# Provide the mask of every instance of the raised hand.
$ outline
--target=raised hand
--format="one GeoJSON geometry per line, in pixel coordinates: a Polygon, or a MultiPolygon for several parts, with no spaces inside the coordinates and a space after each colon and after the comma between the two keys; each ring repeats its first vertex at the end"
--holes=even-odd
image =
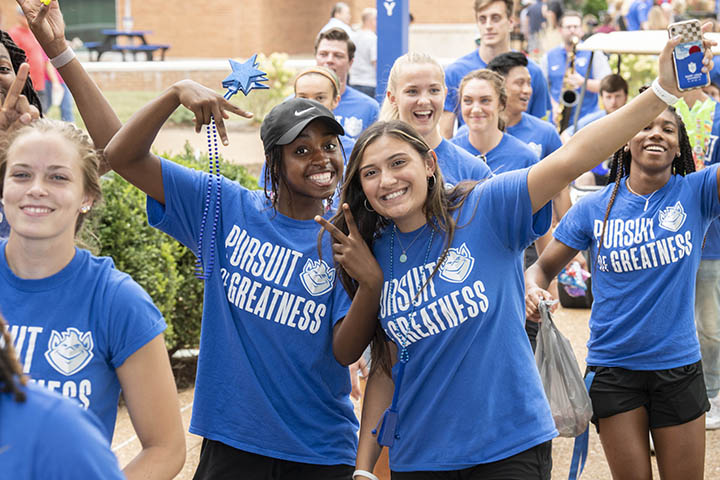
{"type": "Polygon", "coordinates": [[[339,263],[351,277],[361,284],[380,285],[383,279],[383,273],[364,239],[362,238],[348,204],[344,203],[341,207],[349,230],[347,235],[321,216],[315,216],[315,221],[331,234],[334,240],[332,248],[335,262],[339,263]]]}
{"type": "MultiPolygon", "coordinates": [[[[658,62],[658,81],[661,87],[670,93],[678,97],[682,96],[682,93],[677,86],[672,58],[672,51],[677,45],[681,43],[681,37],[677,36],[668,40],[659,57],[658,62]]],[[[712,47],[717,44],[714,40],[703,39],[704,53],[702,72],[709,73],[713,66],[713,59],[712,47]]],[[[701,26],[703,33],[711,31],[713,26],[711,22],[707,22],[701,26]]]]}
{"type": "Polygon", "coordinates": [[[67,47],[65,36],[65,23],[61,12],[57,0],[53,0],[47,5],[40,0],[16,0],[17,4],[21,7],[27,19],[30,28],[34,35],[49,57],[53,58],[63,52],[67,47]]]}
{"type": "Polygon", "coordinates": [[[203,125],[210,124],[212,118],[214,118],[220,138],[224,145],[229,145],[226,128],[224,124],[224,120],[229,118],[227,111],[246,118],[252,118],[253,114],[245,111],[234,105],[227,100],[221,95],[214,91],[202,85],[190,80],[184,80],[177,83],[172,87],[180,103],[195,114],[195,131],[199,134],[203,125]]]}
{"type": "Polygon", "coordinates": [[[39,117],[39,110],[34,106],[30,105],[26,97],[20,94],[26,82],[29,72],[29,64],[23,63],[19,68],[15,79],[8,90],[0,110],[0,130],[7,130],[16,125],[28,124],[39,117]]]}

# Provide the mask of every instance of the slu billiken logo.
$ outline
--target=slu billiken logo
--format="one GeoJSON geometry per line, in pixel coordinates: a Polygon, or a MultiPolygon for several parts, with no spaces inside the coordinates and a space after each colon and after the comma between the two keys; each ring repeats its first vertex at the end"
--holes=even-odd
{"type": "Polygon", "coordinates": [[[48,345],[48,349],[45,353],[45,357],[49,364],[57,371],[66,376],[70,376],[82,370],[90,361],[94,355],[92,351],[94,345],[91,332],[82,332],[75,328],[71,327],[64,332],[59,333],[53,329],[48,345]]]}
{"type": "Polygon", "coordinates": [[[452,283],[461,283],[465,281],[471,272],[474,265],[474,260],[465,242],[458,248],[450,248],[446,258],[439,268],[440,278],[452,283]]]}
{"type": "Polygon", "coordinates": [[[300,275],[301,282],[310,295],[315,296],[320,296],[330,291],[333,287],[335,276],[335,269],[330,267],[322,260],[313,261],[312,259],[308,259],[300,275]]]}
{"type": "Polygon", "coordinates": [[[673,206],[669,206],[664,209],[659,211],[659,226],[664,229],[673,232],[677,232],[682,226],[687,216],[682,205],[679,201],[673,206]]]}

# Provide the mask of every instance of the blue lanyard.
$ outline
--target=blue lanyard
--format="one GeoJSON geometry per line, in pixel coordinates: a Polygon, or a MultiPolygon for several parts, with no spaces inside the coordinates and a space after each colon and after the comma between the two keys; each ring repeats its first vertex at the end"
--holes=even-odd
{"type": "MultiPolygon", "coordinates": [[[[394,391],[391,405],[384,413],[377,427],[372,432],[377,438],[378,443],[382,446],[393,447],[395,440],[399,438],[398,429],[399,418],[398,417],[398,407],[399,395],[404,375],[406,365],[409,359],[407,332],[401,330],[399,360],[399,364],[395,381],[394,391]]],[[[394,277],[394,254],[395,230],[394,226],[391,234],[390,255],[390,288],[388,292],[388,296],[393,296],[396,290],[392,288],[394,277]]],[[[422,265],[426,265],[428,260],[431,247],[436,229],[432,228],[424,260],[422,265]]],[[[414,299],[410,299],[414,306],[408,318],[411,320],[414,316],[416,307],[414,299]]],[[[393,318],[396,324],[397,313],[393,318]]]]}

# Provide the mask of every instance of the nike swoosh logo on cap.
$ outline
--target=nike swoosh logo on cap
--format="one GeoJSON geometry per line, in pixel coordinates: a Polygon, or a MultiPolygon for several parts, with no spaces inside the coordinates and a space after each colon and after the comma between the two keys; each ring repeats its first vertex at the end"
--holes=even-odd
{"type": "Polygon", "coordinates": [[[297,110],[294,112],[295,116],[301,116],[310,111],[314,109],[316,107],[310,107],[306,109],[301,111],[297,111],[297,110]]]}

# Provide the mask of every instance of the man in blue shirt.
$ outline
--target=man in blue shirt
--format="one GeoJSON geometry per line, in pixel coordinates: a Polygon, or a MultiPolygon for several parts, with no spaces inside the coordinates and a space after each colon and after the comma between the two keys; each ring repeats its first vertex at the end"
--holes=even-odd
{"type": "Polygon", "coordinates": [[[574,133],[590,123],[603,117],[615,111],[625,105],[628,99],[628,85],[624,78],[617,74],[610,74],[602,79],[600,85],[600,97],[604,108],[582,117],[578,121],[576,130],[575,125],[571,125],[560,135],[565,143],[574,133]]]}
{"type": "Polygon", "coordinates": [[[347,85],[348,73],[353,61],[356,47],[346,32],[340,29],[334,28],[320,33],[315,43],[315,55],[317,65],[327,67],[335,73],[339,80],[341,100],[333,112],[337,120],[343,127],[346,135],[356,140],[363,130],[376,121],[379,111],[379,106],[376,100],[347,85]]]}
{"type": "MultiPolygon", "coordinates": [[[[583,34],[581,14],[575,11],[566,11],[560,21],[560,31],[563,44],[547,52],[543,58],[541,65],[547,79],[553,104],[554,118],[558,118],[562,108],[559,99],[564,87],[563,85],[569,62],[567,57],[573,48],[573,37],[580,38],[583,34]]],[[[598,110],[598,95],[601,79],[611,73],[607,58],[603,53],[596,52],[590,65],[591,51],[576,51],[574,66],[574,72],[568,75],[568,80],[573,90],[577,93],[579,102],[581,90],[585,80],[586,73],[590,70],[585,94],[581,105],[580,116],[584,116],[598,110]]],[[[573,118],[576,106],[572,107],[569,118],[573,118]]]]}
{"type": "Polygon", "coordinates": [[[653,4],[653,0],[635,0],[630,6],[627,15],[625,16],[626,26],[628,31],[647,30],[648,13],[653,4]]]}
{"type": "MultiPolygon", "coordinates": [[[[490,61],[498,55],[510,51],[510,35],[513,25],[513,0],[477,0],[474,2],[477,25],[482,39],[479,48],[460,58],[445,69],[446,83],[448,90],[440,123],[441,134],[447,138],[452,138],[456,119],[459,127],[465,123],[459,114],[460,108],[457,93],[460,82],[467,73],[477,69],[485,68],[490,61]]],[[[538,65],[530,61],[528,67],[532,80],[533,93],[528,106],[528,113],[539,118],[549,118],[549,111],[551,107],[547,83],[538,65]]]]}

